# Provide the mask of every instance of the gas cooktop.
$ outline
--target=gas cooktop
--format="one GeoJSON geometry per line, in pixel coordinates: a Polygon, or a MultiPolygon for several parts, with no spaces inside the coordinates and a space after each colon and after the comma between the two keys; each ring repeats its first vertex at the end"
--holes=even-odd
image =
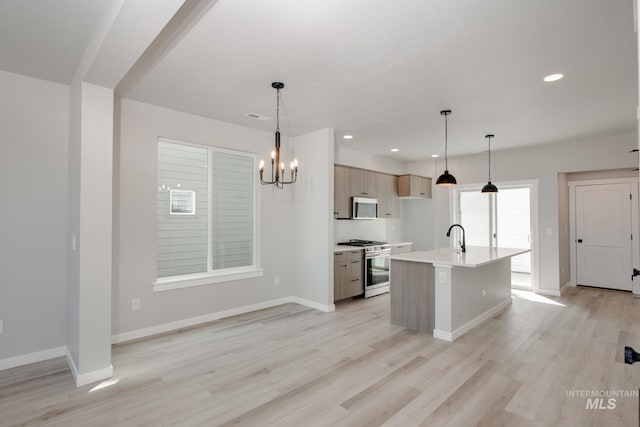
{"type": "Polygon", "coordinates": [[[343,242],[339,242],[338,245],[353,246],[364,247],[368,246],[387,245],[388,243],[389,242],[375,241],[369,240],[351,239],[351,240],[343,242]]]}

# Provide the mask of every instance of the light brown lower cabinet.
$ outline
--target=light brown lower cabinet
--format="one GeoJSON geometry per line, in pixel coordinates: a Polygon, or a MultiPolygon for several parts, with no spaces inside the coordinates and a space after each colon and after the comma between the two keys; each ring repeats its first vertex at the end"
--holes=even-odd
{"type": "Polygon", "coordinates": [[[364,294],[363,267],[363,250],[347,250],[334,253],[334,301],[337,301],[355,296],[364,294]]]}

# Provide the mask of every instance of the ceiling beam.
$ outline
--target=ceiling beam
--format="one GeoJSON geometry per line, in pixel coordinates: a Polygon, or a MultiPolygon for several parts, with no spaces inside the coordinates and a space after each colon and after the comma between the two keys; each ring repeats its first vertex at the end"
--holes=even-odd
{"type": "Polygon", "coordinates": [[[200,20],[215,4],[218,0],[191,0],[184,3],[136,62],[134,66],[130,68],[115,89],[116,95],[124,93],[136,85],[138,81],[152,69],[200,20]]]}
{"type": "Polygon", "coordinates": [[[116,0],[107,3],[93,34],[86,48],[73,80],[86,82],[112,89],[113,90],[135,64],[184,4],[186,0],[163,0],[150,2],[145,0],[116,0]]]}

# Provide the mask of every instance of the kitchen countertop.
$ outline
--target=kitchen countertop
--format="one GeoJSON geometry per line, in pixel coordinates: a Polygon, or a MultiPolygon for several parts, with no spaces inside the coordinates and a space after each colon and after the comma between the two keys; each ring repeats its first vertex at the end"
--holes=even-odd
{"type": "Polygon", "coordinates": [[[429,251],[420,251],[404,253],[390,256],[392,260],[397,260],[455,266],[464,267],[479,267],[506,258],[525,253],[531,251],[528,249],[506,248],[499,247],[495,248],[472,246],[468,246],[465,253],[459,253],[455,250],[451,248],[445,248],[429,251]]]}

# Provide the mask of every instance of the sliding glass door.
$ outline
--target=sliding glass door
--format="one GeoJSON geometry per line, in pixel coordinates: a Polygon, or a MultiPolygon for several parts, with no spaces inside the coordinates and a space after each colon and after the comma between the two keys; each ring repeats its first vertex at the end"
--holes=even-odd
{"type": "MultiPolygon", "coordinates": [[[[481,186],[464,188],[454,190],[454,222],[460,223],[465,229],[466,235],[466,245],[471,246],[505,247],[531,249],[531,187],[528,185],[514,186],[500,186],[498,194],[484,194],[480,192],[481,186]]],[[[531,288],[531,252],[512,258],[512,284],[516,287],[531,288]]]]}

